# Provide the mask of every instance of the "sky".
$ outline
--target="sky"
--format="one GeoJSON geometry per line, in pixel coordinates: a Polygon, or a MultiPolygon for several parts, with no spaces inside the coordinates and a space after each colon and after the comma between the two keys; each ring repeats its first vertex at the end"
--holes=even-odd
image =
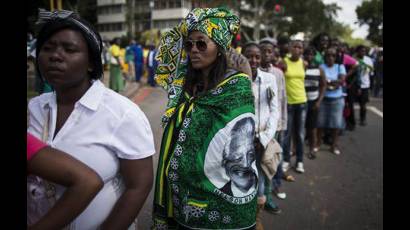
{"type": "Polygon", "coordinates": [[[354,31],[352,35],[353,38],[365,38],[368,33],[368,26],[366,25],[359,27],[359,25],[354,23],[357,21],[357,16],[355,11],[356,7],[360,5],[364,1],[362,0],[322,0],[325,4],[334,3],[338,3],[336,4],[342,8],[342,9],[338,11],[338,14],[336,20],[342,23],[350,25],[350,26],[353,30],[354,31]]]}

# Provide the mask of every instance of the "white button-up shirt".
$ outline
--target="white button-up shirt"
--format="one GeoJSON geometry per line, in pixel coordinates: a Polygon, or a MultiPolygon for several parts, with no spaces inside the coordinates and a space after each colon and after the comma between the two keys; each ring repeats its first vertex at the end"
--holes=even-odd
{"type": "Polygon", "coordinates": [[[278,107],[278,92],[275,75],[262,71],[258,68],[256,79],[252,83],[252,89],[255,99],[255,108],[256,132],[262,145],[266,148],[267,144],[273,139],[277,129],[278,123],[279,114],[278,107]],[[269,100],[268,92],[270,91],[273,93],[272,98],[269,100]]]}
{"type": "MultiPolygon", "coordinates": [[[[74,109],[53,140],[56,125],[57,113],[56,93],[46,93],[32,99],[29,104],[29,125],[28,132],[41,139],[47,115],[50,111],[49,131],[47,143],[51,146],[66,152],[95,170],[105,183],[103,188],[84,211],[72,223],[76,229],[96,229],[108,216],[111,210],[122,193],[124,188],[118,177],[119,171],[119,158],[132,160],[145,158],[154,154],[155,150],[152,132],[147,118],[137,105],[126,98],[105,87],[100,81],[96,80],[80,100],[76,102],[74,109]]],[[[57,198],[61,196],[65,188],[56,184],[57,198]]]]}

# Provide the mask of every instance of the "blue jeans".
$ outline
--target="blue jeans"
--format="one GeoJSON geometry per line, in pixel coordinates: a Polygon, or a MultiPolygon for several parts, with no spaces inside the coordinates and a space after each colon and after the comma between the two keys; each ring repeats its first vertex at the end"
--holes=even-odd
{"type": "Polygon", "coordinates": [[[143,72],[143,63],[135,62],[135,79],[138,83],[139,82],[142,76],[143,72]]]}
{"type": "Polygon", "coordinates": [[[154,78],[155,76],[155,68],[149,67],[148,68],[148,74],[149,72],[148,79],[148,83],[149,85],[154,87],[155,85],[156,87],[156,83],[154,78]]]}
{"type": "Polygon", "coordinates": [[[293,105],[288,104],[288,119],[287,128],[284,139],[283,148],[284,162],[290,162],[291,139],[293,133],[295,134],[296,154],[296,162],[303,162],[303,150],[304,146],[305,128],[307,106],[306,102],[301,104],[291,104],[293,105]]]}

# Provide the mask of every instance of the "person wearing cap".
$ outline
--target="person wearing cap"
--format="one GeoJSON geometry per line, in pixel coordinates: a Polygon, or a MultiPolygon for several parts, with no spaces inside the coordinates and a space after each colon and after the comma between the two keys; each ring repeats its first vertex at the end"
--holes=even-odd
{"type": "MultiPolygon", "coordinates": [[[[55,91],[43,94],[32,99],[29,103],[29,123],[28,132],[38,138],[42,137],[48,145],[68,153],[95,171],[104,182],[104,186],[82,213],[69,224],[68,229],[120,229],[135,228],[134,222],[152,187],[153,177],[152,156],[155,152],[153,137],[149,122],[138,106],[128,99],[109,89],[99,80],[103,74],[101,58],[102,42],[100,36],[91,25],[70,11],[59,11],[51,12],[40,10],[39,20],[38,49],[36,50],[38,59],[36,66],[40,73],[53,87],[55,91]]],[[[65,191],[65,187],[50,183],[54,187],[52,195],[58,200],[65,191]]]]}
{"type": "MultiPolygon", "coordinates": [[[[285,132],[287,128],[287,100],[285,78],[282,70],[276,67],[272,64],[279,54],[275,50],[277,43],[276,39],[272,38],[262,38],[259,44],[261,51],[261,65],[260,70],[273,74],[275,79],[278,91],[277,95],[278,105],[278,118],[277,127],[275,135],[275,138],[282,147],[285,132]]],[[[267,189],[267,193],[264,193],[268,198],[272,190],[275,195],[281,199],[286,199],[286,193],[280,191],[281,184],[281,180],[284,176],[284,173],[282,169],[282,163],[280,163],[273,179],[272,180],[272,188],[267,189]]]]}
{"type": "Polygon", "coordinates": [[[240,22],[238,17],[225,8],[194,8],[179,25],[163,35],[161,39],[157,57],[158,65],[156,72],[156,82],[167,90],[169,99],[165,113],[162,118],[164,128],[155,186],[152,229],[253,229],[256,221],[256,199],[258,175],[255,163],[255,152],[253,142],[255,134],[254,105],[251,83],[247,75],[227,67],[226,53],[229,48],[233,37],[239,30],[240,22]]]}

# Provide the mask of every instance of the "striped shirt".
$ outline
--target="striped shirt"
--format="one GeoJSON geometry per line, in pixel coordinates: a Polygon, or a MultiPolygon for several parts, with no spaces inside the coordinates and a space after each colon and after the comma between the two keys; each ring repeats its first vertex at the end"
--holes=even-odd
{"type": "Polygon", "coordinates": [[[314,68],[309,68],[309,66],[306,70],[305,81],[305,88],[308,100],[311,101],[318,99],[319,95],[319,89],[320,75],[320,71],[318,67],[314,68]]]}

